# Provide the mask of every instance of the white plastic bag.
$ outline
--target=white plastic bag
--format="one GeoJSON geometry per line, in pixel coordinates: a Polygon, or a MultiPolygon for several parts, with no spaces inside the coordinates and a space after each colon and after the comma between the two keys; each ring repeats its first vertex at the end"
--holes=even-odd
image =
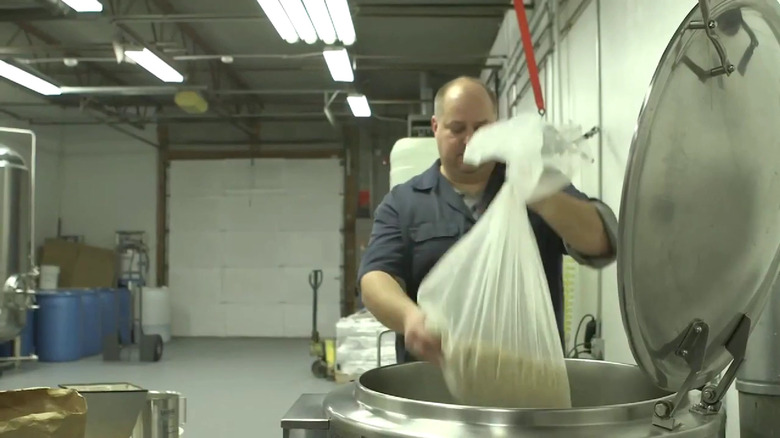
{"type": "Polygon", "coordinates": [[[568,185],[584,155],[573,141],[581,136],[578,130],[560,132],[544,123],[537,114],[526,114],[482,128],[474,136],[465,151],[464,162],[478,164],[487,161],[505,162],[507,166],[505,183],[477,224],[440,259],[423,281],[418,291],[418,303],[426,315],[428,327],[441,333],[444,360],[442,366],[446,382],[454,398],[465,405],[515,408],[571,408],[570,387],[549,290],[535,237],[528,218],[527,205],[559,191],[568,185]]]}

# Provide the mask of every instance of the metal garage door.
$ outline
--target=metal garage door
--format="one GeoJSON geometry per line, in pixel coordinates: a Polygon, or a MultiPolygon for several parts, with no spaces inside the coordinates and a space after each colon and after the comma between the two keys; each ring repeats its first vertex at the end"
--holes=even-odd
{"type": "Polygon", "coordinates": [[[343,168],[338,159],[249,159],[214,161],[175,161],[171,163],[169,178],[169,281],[173,299],[173,331],[176,336],[245,336],[308,337],[311,329],[311,291],[308,284],[308,273],[315,268],[324,270],[324,280],[320,293],[320,330],[325,335],[334,335],[335,323],[339,316],[339,296],[341,288],[343,201],[343,168]]]}

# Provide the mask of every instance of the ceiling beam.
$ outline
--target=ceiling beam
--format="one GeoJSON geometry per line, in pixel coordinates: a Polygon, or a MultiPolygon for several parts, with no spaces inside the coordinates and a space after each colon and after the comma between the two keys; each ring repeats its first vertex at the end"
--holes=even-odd
{"type": "MultiPolygon", "coordinates": [[[[49,45],[56,45],[61,44],[59,40],[44,31],[29,23],[25,22],[17,22],[16,25],[26,33],[49,45]]],[[[92,99],[86,100],[79,103],[85,111],[93,110],[99,112],[108,117],[117,117],[117,114],[102,104],[92,99]]],[[[126,85],[126,83],[115,75],[98,65],[88,64],[85,68],[118,85],[126,85]]],[[[143,127],[125,119],[121,121],[139,129],[143,127]]],[[[78,52],[67,52],[66,55],[79,56],[78,52]]],[[[54,97],[49,99],[53,101],[54,97]]]]}
{"type": "MultiPolygon", "coordinates": [[[[59,40],[28,22],[20,21],[15,24],[26,33],[34,37],[50,46],[57,46],[61,44],[59,40]]],[[[85,67],[114,83],[118,85],[127,85],[127,83],[115,75],[99,65],[93,64],[89,64],[85,67]]],[[[71,56],[76,57],[81,56],[77,52],[68,50],[64,54],[69,57],[71,56]]]]}
{"type": "MultiPolygon", "coordinates": [[[[231,21],[247,21],[268,20],[263,13],[241,14],[207,13],[177,14],[171,9],[160,8],[164,14],[154,14],[112,15],[107,13],[99,14],[72,14],[68,7],[62,8],[60,1],[35,0],[43,6],[39,8],[29,7],[4,10],[0,17],[0,21],[36,21],[59,20],[87,21],[98,19],[107,19],[115,22],[134,23],[185,23],[231,21]]],[[[353,2],[353,17],[420,17],[445,19],[450,18],[491,18],[502,17],[504,12],[512,8],[510,1],[459,3],[455,4],[404,2],[364,3],[353,2]]],[[[534,9],[535,0],[524,0],[526,9],[534,9]]]]}
{"type": "MultiPolygon", "coordinates": [[[[31,21],[62,20],[63,16],[59,14],[54,14],[49,10],[42,8],[21,8],[17,9],[13,9],[3,10],[0,16],[0,22],[31,21]]],[[[74,17],[68,17],[69,19],[74,17]]]]}
{"type": "Polygon", "coordinates": [[[188,150],[183,150],[171,149],[168,153],[169,160],[209,160],[232,159],[250,159],[273,158],[296,159],[326,159],[343,156],[343,148],[313,149],[264,150],[260,149],[244,150],[226,150],[223,147],[222,150],[204,150],[200,149],[188,150]]]}
{"type": "MultiPolygon", "coordinates": [[[[447,9],[431,6],[408,5],[402,8],[393,6],[375,6],[371,5],[357,8],[354,16],[361,18],[396,18],[467,19],[501,19],[512,6],[472,6],[456,9],[447,9]]],[[[205,23],[260,21],[268,21],[266,16],[261,14],[231,14],[209,13],[198,13],[194,14],[158,14],[136,15],[113,16],[109,19],[114,23],[176,23],[180,24],[193,23],[205,23]]]]}
{"type": "Polygon", "coordinates": [[[4,114],[16,120],[21,121],[28,121],[28,120],[17,114],[4,108],[0,108],[0,114],[4,114]]]}
{"type": "MultiPolygon", "coordinates": [[[[217,51],[202,37],[198,33],[193,27],[186,23],[176,23],[181,32],[189,38],[200,50],[209,55],[217,53],[217,51]]],[[[246,82],[233,68],[226,64],[220,63],[217,68],[222,69],[225,74],[240,88],[250,88],[246,82]]],[[[176,12],[174,8],[168,0],[151,0],[166,14],[175,14],[176,12]]]]}
{"type": "MultiPolygon", "coordinates": [[[[408,105],[424,103],[428,101],[420,99],[405,99],[401,98],[385,99],[375,99],[371,98],[369,103],[373,105],[387,106],[394,105],[408,105]]],[[[284,106],[323,106],[323,99],[319,99],[299,100],[282,99],[271,103],[275,105],[284,106]]],[[[0,101],[0,108],[35,108],[50,107],[52,103],[18,102],[4,102],[0,101]]],[[[127,99],[127,106],[143,106],[143,104],[134,98],[127,99]]],[[[67,103],[61,106],[67,108],[67,103]]]]}
{"type": "MultiPolygon", "coordinates": [[[[218,102],[211,102],[212,106],[211,111],[222,117],[223,119],[227,120],[235,127],[250,137],[254,135],[254,129],[250,126],[235,120],[232,120],[230,116],[230,111],[225,108],[218,102]]],[[[143,38],[124,24],[117,24],[116,26],[129,38],[137,44],[143,44],[143,38]]]]}
{"type": "MultiPolygon", "coordinates": [[[[503,62],[507,56],[497,55],[492,55],[484,53],[461,54],[446,56],[434,56],[420,57],[396,55],[366,55],[358,53],[351,53],[351,58],[358,61],[357,69],[387,69],[398,67],[405,69],[414,69],[431,67],[444,68],[451,66],[459,67],[463,66],[467,67],[477,65],[484,68],[485,61],[494,61],[503,62]]],[[[237,74],[248,71],[304,69],[322,70],[322,55],[321,51],[293,55],[260,53],[225,53],[186,55],[169,55],[168,58],[177,62],[191,62],[220,61],[227,56],[237,61],[245,60],[266,61],[285,61],[285,65],[276,65],[272,67],[253,67],[249,69],[236,68],[242,64],[240,62],[232,67],[237,74]]],[[[62,64],[66,57],[81,62],[115,64],[117,59],[112,56],[82,56],[78,57],[65,55],[57,56],[52,56],[19,59],[27,65],[44,64],[62,64]]],[[[22,47],[0,47],[0,54],[7,52],[15,52],[22,55],[22,47]]],[[[139,35],[127,33],[135,40],[142,41],[139,35]]],[[[52,51],[59,48],[56,46],[51,46],[52,51]]],[[[124,30],[125,24],[119,27],[124,30]]]]}
{"type": "MultiPolygon", "coordinates": [[[[186,23],[177,23],[176,25],[179,30],[197,49],[206,54],[213,54],[217,52],[192,26],[186,23]]],[[[233,82],[236,87],[243,89],[250,88],[249,84],[230,66],[223,63],[217,63],[213,66],[218,72],[223,74],[233,82]]],[[[256,127],[248,126],[233,119],[230,115],[230,111],[223,109],[221,105],[217,104],[213,111],[224,117],[229,118],[234,125],[252,138],[256,135],[256,127]]],[[[156,7],[165,14],[177,14],[175,9],[169,0],[150,0],[156,7]]],[[[115,24],[126,33],[133,34],[133,32],[126,26],[120,23],[115,24]]],[[[255,102],[260,110],[264,104],[259,98],[255,98],[255,102]]]]}
{"type": "Polygon", "coordinates": [[[51,15],[65,15],[70,14],[72,10],[65,4],[59,0],[34,0],[34,3],[38,4],[42,8],[38,9],[46,11],[51,15]]]}
{"type": "MultiPolygon", "coordinates": [[[[331,145],[341,143],[339,138],[318,138],[304,138],[294,139],[286,138],[274,139],[272,138],[259,140],[260,145],[267,145],[282,146],[286,145],[293,146],[300,146],[331,145]]],[[[226,140],[184,140],[170,143],[171,146],[244,146],[248,144],[244,141],[226,140]]]]}

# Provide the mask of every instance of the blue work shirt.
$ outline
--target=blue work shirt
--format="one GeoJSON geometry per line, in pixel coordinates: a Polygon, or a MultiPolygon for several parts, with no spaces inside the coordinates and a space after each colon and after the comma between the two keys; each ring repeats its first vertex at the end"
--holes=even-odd
{"type": "MultiPolygon", "coordinates": [[[[418,289],[425,276],[445,253],[451,247],[472,228],[476,220],[471,210],[449,182],[440,172],[441,160],[437,160],[429,169],[408,181],[393,187],[377,208],[370,240],[361,261],[358,277],[358,285],[364,274],[373,271],[384,272],[403,281],[407,295],[416,303],[418,289]]],[[[577,253],[567,246],[551,227],[538,214],[528,209],[530,222],[535,234],[549,287],[559,332],[563,342],[563,315],[564,305],[562,271],[563,255],[568,253],[579,262],[595,267],[602,267],[614,260],[614,256],[603,258],[590,258],[577,253]]],[[[505,181],[505,165],[497,164],[476,207],[477,211],[485,211],[505,181]]],[[[617,221],[609,207],[597,200],[591,199],[596,205],[612,245],[615,249],[617,221]]],[[[404,347],[403,335],[396,336],[396,355],[399,363],[417,360],[404,347]]],[[[563,190],[569,194],[585,200],[590,199],[571,185],[563,190]]]]}

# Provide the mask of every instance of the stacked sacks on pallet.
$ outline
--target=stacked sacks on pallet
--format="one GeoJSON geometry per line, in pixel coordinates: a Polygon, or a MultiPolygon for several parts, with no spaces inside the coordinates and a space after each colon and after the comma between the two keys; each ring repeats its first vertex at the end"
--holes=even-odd
{"type": "Polygon", "coordinates": [[[337,371],[343,374],[352,376],[359,375],[366,371],[377,367],[378,350],[381,350],[381,366],[396,364],[395,349],[395,334],[391,332],[381,336],[381,349],[378,349],[378,336],[389,329],[383,325],[367,310],[362,310],[354,314],[343,318],[337,322],[336,329],[337,338],[336,367],[337,371]]]}

